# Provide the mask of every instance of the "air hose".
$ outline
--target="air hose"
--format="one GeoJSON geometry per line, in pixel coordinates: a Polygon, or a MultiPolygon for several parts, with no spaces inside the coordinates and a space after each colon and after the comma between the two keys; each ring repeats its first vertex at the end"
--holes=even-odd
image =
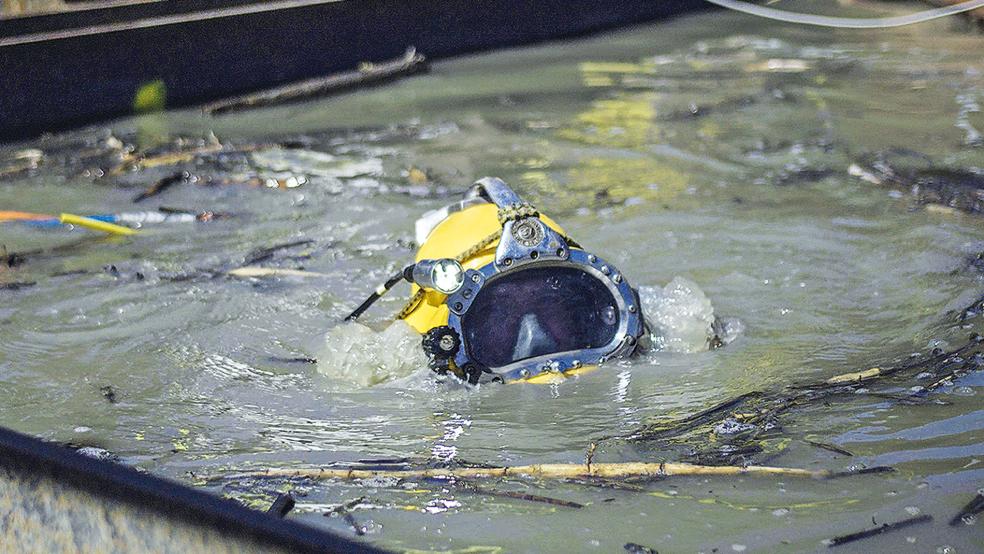
{"type": "Polygon", "coordinates": [[[817,26],[837,28],[866,29],[876,29],[889,28],[921,23],[935,19],[969,11],[977,8],[984,7],[984,0],[969,0],[955,5],[927,10],[903,16],[871,18],[853,18],[824,16],[812,14],[797,13],[761,6],[738,0],[705,0],[708,2],[727,9],[778,21],[817,26]]]}

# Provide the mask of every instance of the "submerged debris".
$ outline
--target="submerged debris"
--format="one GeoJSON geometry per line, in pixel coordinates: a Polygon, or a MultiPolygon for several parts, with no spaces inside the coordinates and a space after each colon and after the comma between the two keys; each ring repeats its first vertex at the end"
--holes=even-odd
{"type": "Polygon", "coordinates": [[[874,185],[890,187],[903,195],[907,190],[916,203],[928,210],[944,214],[954,211],[975,214],[984,213],[984,173],[975,170],[957,169],[936,166],[922,154],[904,150],[896,150],[876,153],[862,158],[848,168],[849,174],[874,185]]]}
{"type": "MultiPolygon", "coordinates": [[[[958,377],[984,367],[984,337],[974,332],[963,345],[949,351],[934,349],[928,357],[886,367],[877,367],[836,376],[818,382],[790,385],[772,391],[754,391],[720,403],[696,414],[674,421],[649,423],[629,434],[598,439],[604,441],[618,440],[646,444],[657,447],[691,446],[691,459],[701,464],[727,464],[750,463],[749,456],[769,452],[765,447],[769,433],[778,429],[780,417],[795,409],[803,409],[837,399],[855,399],[862,395],[897,401],[926,403],[925,393],[952,384],[958,377]],[[922,380],[933,379],[931,383],[907,394],[870,390],[874,384],[890,380],[903,381],[918,377],[922,380]],[[716,440],[709,444],[707,440],[708,431],[716,440]]],[[[984,297],[956,315],[956,324],[962,322],[972,310],[975,315],[984,305],[984,297]]],[[[814,444],[849,456],[850,452],[825,443],[814,444]]],[[[785,448],[780,440],[777,449],[785,448]]]]}
{"type": "Polygon", "coordinates": [[[952,518],[949,523],[950,526],[955,526],[964,521],[967,517],[972,517],[984,511],[984,494],[979,493],[966,505],[961,510],[961,511],[952,518]]]}
{"type": "Polygon", "coordinates": [[[102,395],[109,403],[114,404],[117,402],[117,396],[114,388],[110,385],[100,387],[99,389],[102,395]]]}
{"type": "Polygon", "coordinates": [[[116,462],[120,462],[121,460],[120,456],[105,449],[92,446],[83,446],[76,449],[79,454],[102,461],[116,462]]]}
{"type": "Polygon", "coordinates": [[[576,502],[533,494],[491,489],[458,480],[453,483],[453,487],[477,494],[498,497],[502,497],[522,500],[579,509],[584,507],[584,505],[576,502]]]}
{"type": "Polygon", "coordinates": [[[133,198],[133,203],[138,203],[149,198],[159,195],[175,185],[192,181],[193,177],[188,171],[181,171],[172,174],[159,180],[142,192],[133,198]]]}
{"type": "Polygon", "coordinates": [[[839,446],[829,443],[822,442],[810,440],[805,440],[806,443],[816,447],[836,453],[852,457],[855,455],[852,452],[839,446]]]}
{"type": "Polygon", "coordinates": [[[359,523],[351,513],[350,510],[365,502],[366,497],[362,496],[334,507],[322,514],[326,517],[340,516],[351,526],[355,534],[359,536],[365,535],[367,528],[359,523]]]}
{"type": "Polygon", "coordinates": [[[37,282],[33,281],[22,281],[20,282],[16,282],[0,283],[0,290],[6,290],[15,291],[35,286],[37,282]]]}

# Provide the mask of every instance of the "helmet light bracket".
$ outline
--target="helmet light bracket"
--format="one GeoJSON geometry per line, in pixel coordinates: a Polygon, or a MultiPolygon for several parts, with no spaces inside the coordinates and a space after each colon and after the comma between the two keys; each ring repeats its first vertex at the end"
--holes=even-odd
{"type": "Polygon", "coordinates": [[[504,226],[501,238],[495,256],[495,266],[500,271],[506,271],[526,264],[551,260],[567,260],[570,251],[567,241],[558,233],[534,216],[516,220],[507,221],[504,226]]]}

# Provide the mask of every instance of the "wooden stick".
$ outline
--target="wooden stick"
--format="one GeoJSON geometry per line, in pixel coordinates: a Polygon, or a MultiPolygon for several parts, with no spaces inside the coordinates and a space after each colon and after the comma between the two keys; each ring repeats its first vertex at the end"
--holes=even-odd
{"type": "Polygon", "coordinates": [[[400,58],[376,64],[365,63],[357,70],[289,84],[280,87],[218,101],[203,106],[202,111],[207,114],[214,115],[250,108],[286,102],[321,95],[346,91],[357,88],[381,84],[405,76],[427,70],[426,59],[411,48],[400,58]]]}
{"type": "Polygon", "coordinates": [[[763,466],[706,466],[683,463],[662,463],[628,462],[624,463],[593,463],[589,466],[585,464],[540,464],[506,467],[428,468],[397,470],[374,470],[339,468],[282,469],[273,468],[234,475],[230,477],[274,477],[345,480],[379,478],[409,479],[414,478],[499,478],[519,476],[541,478],[560,479],[589,477],[608,478],[643,476],[663,477],[668,476],[722,475],[727,476],[745,475],[749,476],[774,475],[795,477],[824,478],[831,474],[827,471],[763,466]]]}

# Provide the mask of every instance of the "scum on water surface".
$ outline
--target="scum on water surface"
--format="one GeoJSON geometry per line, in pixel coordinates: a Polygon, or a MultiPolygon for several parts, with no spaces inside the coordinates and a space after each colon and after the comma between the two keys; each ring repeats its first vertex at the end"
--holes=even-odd
{"type": "Polygon", "coordinates": [[[979,489],[982,474],[981,373],[974,371],[982,242],[979,208],[984,63],[978,55],[984,39],[950,22],[865,34],[752,23],[735,14],[709,13],[599,37],[437,63],[431,74],[365,93],[209,119],[192,110],[143,117],[0,149],[0,207],[31,212],[96,214],[181,209],[207,220],[143,225],[135,238],[111,239],[64,229],[5,224],[0,229],[0,371],[3,424],[50,439],[105,448],[131,464],[187,482],[265,468],[349,467],[363,460],[440,465],[582,463],[591,442],[594,462],[687,461],[843,470],[889,465],[898,471],[825,481],[738,477],[687,477],[641,482],[514,480],[457,487],[441,481],[379,478],[353,482],[247,478],[211,481],[203,486],[263,509],[285,488],[298,499],[291,517],[348,534],[355,524],[375,544],[396,549],[543,551],[615,551],[632,542],[664,551],[817,550],[822,540],[927,513],[935,519],[858,543],[874,551],[950,548],[967,553],[982,545],[981,523],[946,525],[979,489]],[[418,365],[413,336],[385,330],[405,291],[386,297],[363,318],[368,328],[339,328],[336,323],[382,279],[413,257],[413,222],[420,213],[446,203],[482,175],[500,175],[591,250],[603,253],[664,309],[664,338],[680,345],[554,386],[465,388],[437,382],[418,365]],[[713,314],[739,321],[744,330],[725,348],[706,350],[692,324],[713,314]],[[866,371],[791,407],[783,401],[808,393],[794,386],[866,371]],[[575,502],[581,509],[523,499],[523,494],[575,502]],[[272,278],[235,268],[296,269],[272,278]],[[873,368],[908,368],[872,382],[873,368]],[[682,436],[665,431],[690,422],[682,436]]]}

